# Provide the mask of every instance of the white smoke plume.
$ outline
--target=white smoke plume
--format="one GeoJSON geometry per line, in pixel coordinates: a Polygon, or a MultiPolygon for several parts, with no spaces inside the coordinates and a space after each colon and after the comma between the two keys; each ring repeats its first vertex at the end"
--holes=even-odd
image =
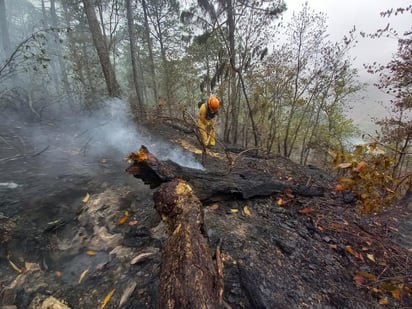
{"type": "Polygon", "coordinates": [[[136,126],[130,117],[128,103],[120,99],[111,98],[106,100],[102,103],[103,107],[97,112],[92,113],[90,116],[84,118],[80,123],[81,130],[77,133],[78,136],[84,132],[84,139],[90,139],[90,152],[96,155],[104,156],[105,154],[109,155],[112,153],[125,156],[129,153],[140,149],[140,145],[145,145],[155,156],[162,160],[170,160],[182,166],[199,169],[203,169],[203,167],[195,158],[193,154],[178,146],[161,139],[159,136],[153,137],[145,130],[136,126]]]}

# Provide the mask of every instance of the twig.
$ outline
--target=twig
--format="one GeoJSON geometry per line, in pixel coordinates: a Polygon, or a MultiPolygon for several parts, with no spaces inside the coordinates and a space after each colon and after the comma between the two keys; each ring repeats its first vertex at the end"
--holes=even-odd
{"type": "Polygon", "coordinates": [[[45,148],[38,152],[32,155],[32,157],[38,156],[39,155],[46,151],[50,146],[51,145],[47,145],[45,148]]]}
{"type": "Polygon", "coordinates": [[[16,154],[16,155],[0,159],[0,163],[1,163],[13,160],[19,158],[27,157],[32,156],[30,157],[35,157],[41,154],[47,150],[50,146],[51,145],[47,145],[46,147],[39,151],[35,153],[20,154],[16,154]]]}

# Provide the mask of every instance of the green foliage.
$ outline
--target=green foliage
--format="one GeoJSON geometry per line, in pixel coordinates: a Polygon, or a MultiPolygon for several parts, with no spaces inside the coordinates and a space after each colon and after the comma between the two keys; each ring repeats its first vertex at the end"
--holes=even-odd
{"type": "Polygon", "coordinates": [[[348,189],[358,197],[357,205],[362,213],[368,213],[379,210],[385,207],[391,206],[397,196],[398,182],[392,177],[392,173],[396,160],[381,150],[376,147],[376,144],[362,144],[356,146],[352,153],[337,151],[331,153],[334,158],[333,163],[334,167],[343,172],[343,175],[339,177],[340,184],[337,187],[337,191],[341,191],[348,189]]]}

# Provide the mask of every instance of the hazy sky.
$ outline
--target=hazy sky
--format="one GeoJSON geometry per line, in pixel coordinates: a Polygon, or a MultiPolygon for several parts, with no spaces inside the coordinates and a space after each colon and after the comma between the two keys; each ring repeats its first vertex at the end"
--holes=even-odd
{"type": "MultiPolygon", "coordinates": [[[[328,32],[332,41],[339,41],[354,25],[358,31],[362,31],[366,33],[373,33],[378,29],[385,28],[388,23],[401,33],[412,29],[412,14],[406,13],[396,16],[393,15],[389,18],[380,16],[380,12],[385,11],[392,8],[405,7],[411,4],[411,0],[308,0],[309,7],[318,12],[323,12],[327,14],[328,28],[328,32]]],[[[370,64],[376,61],[379,63],[385,64],[390,60],[392,55],[396,52],[397,44],[396,40],[392,38],[383,38],[376,40],[359,37],[357,46],[351,52],[351,56],[355,58],[354,63],[358,69],[362,81],[370,83],[373,83],[374,77],[366,72],[363,68],[363,64],[370,64]]],[[[366,130],[372,123],[370,116],[382,116],[387,111],[376,101],[387,101],[384,95],[374,87],[369,87],[367,91],[362,94],[365,98],[352,102],[353,110],[350,115],[353,117],[356,123],[366,130]]],[[[288,9],[284,16],[287,21],[292,15],[293,11],[298,12],[301,8],[305,0],[285,0],[288,9]]]]}

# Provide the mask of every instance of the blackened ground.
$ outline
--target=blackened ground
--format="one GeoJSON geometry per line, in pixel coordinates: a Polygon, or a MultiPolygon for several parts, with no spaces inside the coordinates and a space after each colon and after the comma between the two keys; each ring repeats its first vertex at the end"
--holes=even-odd
{"type": "MultiPolygon", "coordinates": [[[[101,305],[107,295],[113,293],[105,308],[118,308],[121,303],[123,308],[155,308],[161,258],[160,250],[166,235],[160,219],[153,206],[152,190],[124,171],[128,164],[123,158],[128,154],[116,152],[90,156],[85,150],[87,141],[78,144],[69,142],[65,128],[55,128],[55,138],[43,145],[33,144],[13,126],[7,126],[3,131],[0,158],[0,287],[1,305],[14,305],[18,308],[46,308],[51,302],[58,308],[95,308],[101,305]],[[18,149],[24,143],[25,150],[18,149]]],[[[205,206],[205,228],[209,236],[212,255],[217,242],[221,239],[225,283],[224,300],[227,308],[381,308],[380,302],[387,302],[386,308],[412,307],[411,256],[408,250],[412,245],[408,240],[410,212],[406,206],[376,215],[358,216],[352,204],[344,203],[345,199],[334,192],[335,179],[319,169],[299,166],[280,156],[264,159],[229,152],[231,166],[222,148],[218,147],[209,151],[204,166],[208,171],[228,171],[238,168],[269,171],[280,180],[290,183],[321,186],[326,189],[324,196],[315,198],[293,195],[288,192],[274,196],[243,200],[233,200],[205,206]]],[[[190,133],[184,133],[169,126],[151,124],[144,129],[153,135],[153,140],[166,140],[192,153],[200,161],[202,156],[196,138],[190,133]]],[[[36,124],[36,130],[41,128],[49,124],[36,124]]]]}

